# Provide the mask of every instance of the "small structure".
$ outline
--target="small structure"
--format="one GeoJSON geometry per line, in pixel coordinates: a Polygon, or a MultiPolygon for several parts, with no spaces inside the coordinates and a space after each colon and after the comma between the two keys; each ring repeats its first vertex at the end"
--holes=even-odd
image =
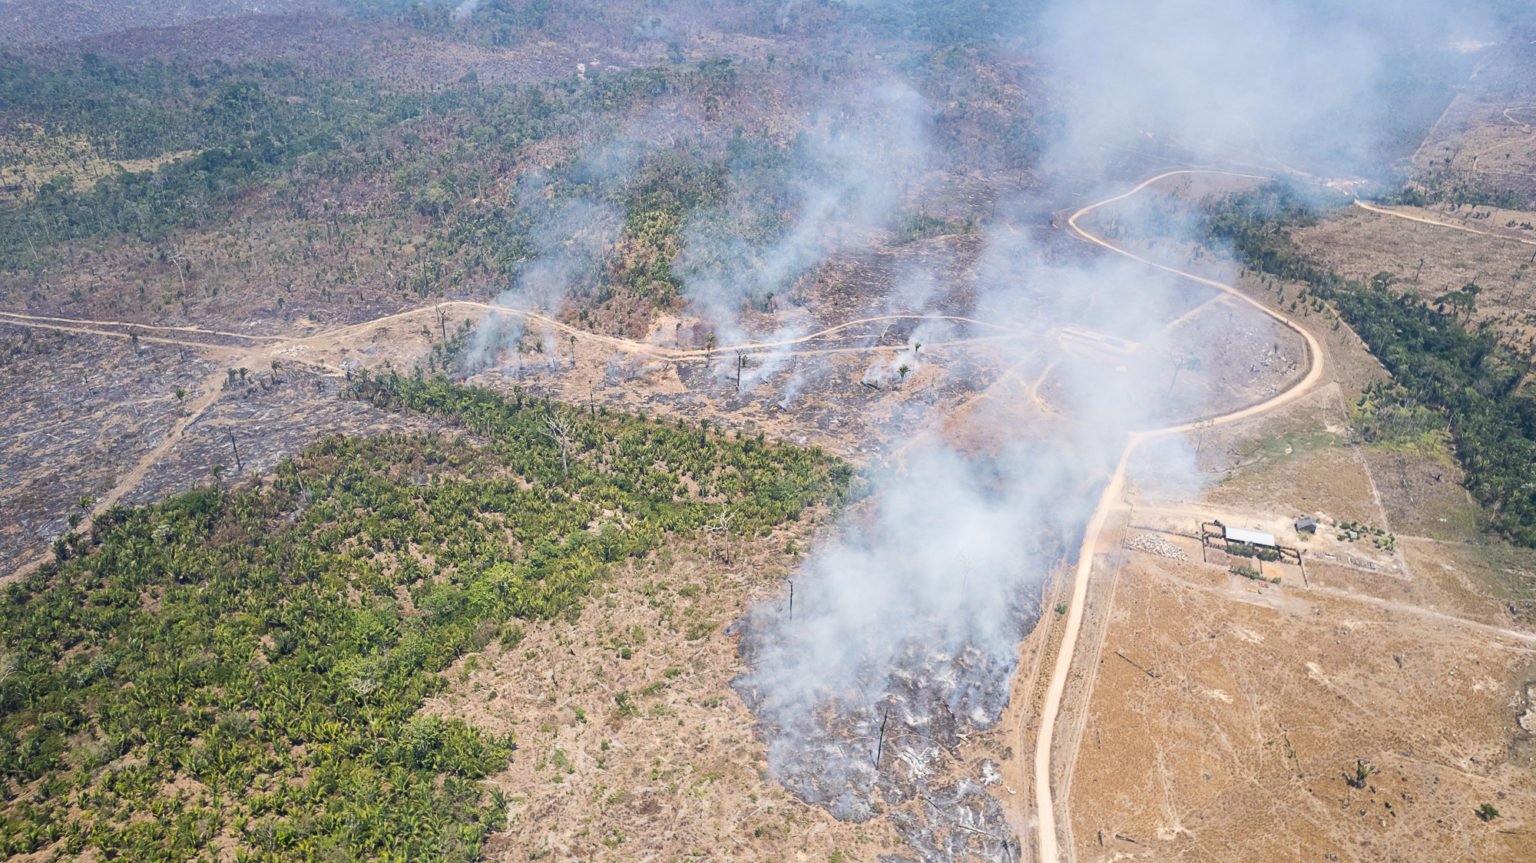
{"type": "Polygon", "coordinates": [[[1295,529],[1298,534],[1316,534],[1318,523],[1315,518],[1307,516],[1301,516],[1295,522],[1295,529]]]}
{"type": "Polygon", "coordinates": [[[1256,559],[1261,574],[1263,562],[1268,561],[1294,564],[1301,567],[1305,581],[1304,565],[1299,550],[1280,545],[1272,534],[1256,530],[1229,527],[1218,520],[1200,523],[1200,531],[1203,558],[1207,547],[1218,547],[1230,556],[1256,559]]]}
{"type": "Polygon", "coordinates": [[[1234,542],[1257,547],[1268,548],[1279,548],[1275,537],[1271,534],[1254,530],[1243,529],[1224,526],[1223,538],[1229,543],[1234,542]]]}

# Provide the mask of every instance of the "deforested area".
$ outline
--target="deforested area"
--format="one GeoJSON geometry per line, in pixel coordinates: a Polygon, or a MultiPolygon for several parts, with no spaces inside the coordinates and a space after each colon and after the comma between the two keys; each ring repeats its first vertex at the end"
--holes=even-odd
{"type": "Polygon", "coordinates": [[[723,511],[733,515],[721,540],[767,531],[847,492],[848,468],[814,452],[721,437],[696,427],[584,414],[544,403],[520,403],[445,383],[385,379],[361,383],[356,397],[428,411],[450,424],[443,433],[324,439],[278,467],[269,480],[196,489],[151,506],[110,508],[94,521],[90,536],[71,537],[57,548],[58,561],[5,588],[5,770],[13,803],[5,822],[5,854],[94,849],[137,859],[181,859],[229,845],[269,858],[475,859],[505,813],[506,797],[475,782],[504,766],[518,747],[513,737],[487,735],[459,720],[416,714],[423,699],[443,689],[445,665],[494,641],[514,647],[528,626],[573,612],[619,568],[707,530],[723,511]]]}
{"type": "Polygon", "coordinates": [[[1536,455],[1532,381],[1536,19],[1520,1],[1120,0],[279,0],[0,0],[0,803],[0,857],[38,863],[99,860],[1063,861],[1143,859],[1524,860],[1536,856],[1531,692],[1536,691],[1536,455]]]}

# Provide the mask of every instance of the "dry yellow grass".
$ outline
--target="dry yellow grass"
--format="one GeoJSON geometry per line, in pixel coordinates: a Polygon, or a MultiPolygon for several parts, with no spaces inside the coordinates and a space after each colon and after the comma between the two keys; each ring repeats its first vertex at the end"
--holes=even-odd
{"type": "Polygon", "coordinates": [[[0,153],[6,164],[0,168],[0,200],[24,201],[35,197],[40,187],[62,177],[75,189],[88,188],[104,178],[120,172],[139,173],[152,171],[161,166],[195,154],[192,150],[169,152],[150,158],[138,159],[108,159],[85,139],[77,136],[48,136],[36,127],[21,123],[21,136],[9,139],[0,139],[0,153]]]}

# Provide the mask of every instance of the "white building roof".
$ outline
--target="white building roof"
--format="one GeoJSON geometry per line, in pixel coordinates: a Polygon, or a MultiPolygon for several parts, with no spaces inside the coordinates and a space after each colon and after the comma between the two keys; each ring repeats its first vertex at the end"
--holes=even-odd
{"type": "Polygon", "coordinates": [[[1225,527],[1225,538],[1231,541],[1236,541],[1252,545],[1273,547],[1277,545],[1275,537],[1271,534],[1260,531],[1229,527],[1225,527]]]}

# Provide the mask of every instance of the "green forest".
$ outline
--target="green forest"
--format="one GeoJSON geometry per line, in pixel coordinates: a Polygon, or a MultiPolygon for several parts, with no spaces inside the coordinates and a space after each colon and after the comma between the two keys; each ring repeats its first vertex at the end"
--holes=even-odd
{"type": "Polygon", "coordinates": [[[0,624],[0,856],[54,849],[59,859],[210,860],[472,860],[505,817],[506,801],[478,781],[516,756],[516,742],[418,712],[424,699],[443,688],[449,662],[498,641],[512,647],[532,622],[574,613],[612,570],[717,523],[742,536],[765,533],[823,503],[838,504],[853,488],[851,468],[818,451],[723,434],[698,426],[494,394],[432,377],[355,375],[347,395],[388,409],[431,415],[449,426],[443,434],[328,437],[281,466],[272,477],[234,487],[207,486],[147,507],[112,507],[88,531],[56,545],[57,562],[4,590],[0,624]]]}
{"type": "Polygon", "coordinates": [[[1317,211],[1290,185],[1278,182],[1210,203],[1206,223],[1207,239],[1230,244],[1241,261],[1251,269],[1307,285],[1300,302],[1320,300],[1331,304],[1393,376],[1395,387],[1375,389],[1368,394],[1372,416],[1416,417],[1427,408],[1450,430],[1456,456],[1465,471],[1467,487],[1487,512],[1492,529],[1518,545],[1536,548],[1536,399],[1521,385],[1531,368],[1532,358],[1503,342],[1488,328],[1464,326],[1458,318],[1457,304],[1441,297],[1433,304],[1399,285],[1395,273],[1379,273],[1366,282],[1346,279],[1306,258],[1291,240],[1289,228],[1315,223],[1317,211]]]}
{"type": "MultiPolygon", "coordinates": [[[[62,137],[82,140],[108,159],[136,159],[183,151],[196,153],[143,173],[120,172],[81,189],[61,176],[42,183],[23,205],[0,208],[0,268],[34,267],[47,247],[64,240],[127,235],[151,241],[178,229],[226,220],[242,194],[261,189],[303,208],[303,189],[337,185],[380,174],[389,177],[409,210],[443,220],[505,170],[516,152],[529,143],[574,133],[586,119],[704,80],[696,69],[651,68],[541,85],[483,88],[472,79],[436,91],[394,91],[368,79],[314,76],[283,62],[202,68],[181,61],[116,64],[88,54],[79,65],[47,66],[0,54],[0,103],[8,106],[1,131],[9,142],[62,137]],[[446,135],[454,143],[446,149],[435,137],[446,135]]],[[[457,227],[472,232],[510,215],[495,209],[458,213],[474,223],[457,227]]]]}
{"type": "Polygon", "coordinates": [[[673,97],[717,113],[743,87],[729,58],[587,75],[538,84],[482,86],[472,74],[450,86],[419,91],[391,89],[365,77],[317,76],[283,62],[194,64],[179,60],[122,64],[87,54],[79,64],[44,65],[0,53],[0,167],[51,166],[41,175],[13,182],[0,198],[0,277],[37,284],[83,249],[107,250],[126,242],[158,247],[161,265],[185,234],[265,219],[287,219],[325,249],[401,255],[401,293],[426,299],[464,284],[504,288],[540,250],[532,236],[560,203],[578,201],[622,215],[622,231],[571,292],[582,324],[644,333],[654,310],[679,308],[681,280],[672,270],[686,222],[723,203],[729,190],[748,203],[746,213],[715,214],[733,234],[755,244],[772,243],[782,232],[789,201],[786,171],[801,155],[790,145],[749,138],[741,127],[719,148],[688,142],[650,152],[618,173],[602,158],[568,158],[530,173],[526,153],[536,144],[577,139],[631,109],[673,97]],[[171,157],[148,170],[91,169],[88,155],[114,161],[171,157]],[[59,166],[37,155],[62,147],[77,155],[59,166]]]}

